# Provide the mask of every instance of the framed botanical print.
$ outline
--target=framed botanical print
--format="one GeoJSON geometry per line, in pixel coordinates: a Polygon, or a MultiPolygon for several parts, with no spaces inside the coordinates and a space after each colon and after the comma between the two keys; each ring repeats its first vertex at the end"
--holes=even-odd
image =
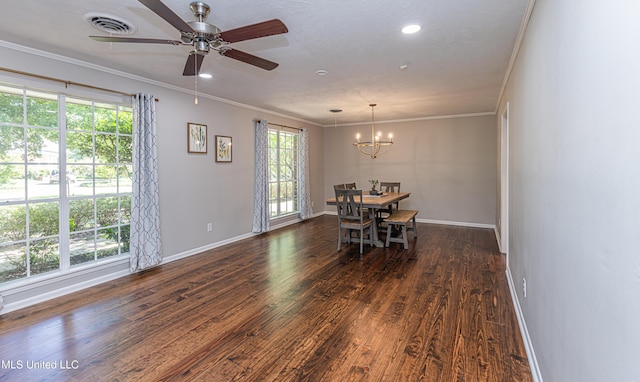
{"type": "Polygon", "coordinates": [[[207,126],[205,125],[193,123],[188,123],[187,129],[188,137],[188,153],[198,153],[207,154],[207,126]]]}
{"type": "Polygon", "coordinates": [[[216,141],[216,162],[232,162],[232,137],[227,136],[215,135],[216,141]]]}

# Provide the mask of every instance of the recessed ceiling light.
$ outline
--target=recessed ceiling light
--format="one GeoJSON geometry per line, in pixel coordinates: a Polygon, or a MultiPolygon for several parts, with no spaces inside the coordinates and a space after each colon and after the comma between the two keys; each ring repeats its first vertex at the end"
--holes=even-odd
{"type": "Polygon", "coordinates": [[[328,71],[323,69],[319,69],[321,70],[317,70],[315,73],[320,76],[324,76],[324,75],[328,74],[328,71]]]}
{"type": "Polygon", "coordinates": [[[201,78],[207,79],[211,79],[212,78],[212,74],[206,73],[200,73],[199,76],[201,78]]]}
{"type": "Polygon", "coordinates": [[[402,32],[406,34],[412,34],[418,32],[421,28],[421,26],[416,24],[411,24],[413,25],[408,25],[402,28],[402,32]]]}

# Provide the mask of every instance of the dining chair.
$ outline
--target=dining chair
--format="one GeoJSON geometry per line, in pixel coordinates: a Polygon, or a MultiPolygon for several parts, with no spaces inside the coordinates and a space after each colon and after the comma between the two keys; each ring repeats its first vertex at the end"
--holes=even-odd
{"type": "MultiPolygon", "coordinates": [[[[384,219],[391,215],[395,211],[399,210],[399,202],[389,205],[385,208],[376,210],[376,218],[378,225],[379,231],[383,232],[386,231],[386,224],[384,224],[384,219]]],[[[380,189],[383,193],[394,192],[400,192],[400,182],[380,182],[380,189]]]]}
{"type": "Polygon", "coordinates": [[[349,243],[351,243],[351,232],[355,231],[359,232],[360,250],[361,257],[363,252],[364,237],[365,231],[368,231],[368,241],[371,246],[373,234],[372,227],[373,222],[368,215],[368,210],[362,207],[362,190],[342,189],[334,187],[338,217],[338,223],[339,227],[338,234],[338,251],[340,251],[343,238],[342,231],[347,229],[347,234],[344,238],[349,243]]]}
{"type": "Polygon", "coordinates": [[[346,189],[345,184],[336,184],[338,185],[334,185],[334,190],[337,189],[346,189]]]}
{"type": "MultiPolygon", "coordinates": [[[[380,182],[380,189],[383,193],[386,192],[400,192],[400,182],[380,182]]],[[[397,202],[391,205],[390,205],[385,209],[378,209],[378,217],[382,218],[390,215],[394,211],[399,209],[399,202],[397,202]],[[381,215],[384,214],[385,216],[381,215]]]]}

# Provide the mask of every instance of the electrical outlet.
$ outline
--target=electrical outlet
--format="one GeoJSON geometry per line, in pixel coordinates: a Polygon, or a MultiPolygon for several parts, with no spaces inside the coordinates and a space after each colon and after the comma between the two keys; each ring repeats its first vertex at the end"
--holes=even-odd
{"type": "Polygon", "coordinates": [[[523,297],[526,298],[527,296],[527,289],[526,278],[523,278],[523,297]]]}
{"type": "Polygon", "coordinates": [[[314,207],[314,203],[315,202],[311,201],[311,207],[314,207]]]}
{"type": "Polygon", "coordinates": [[[212,223],[208,223],[207,226],[207,232],[212,232],[213,227],[212,223]]]}

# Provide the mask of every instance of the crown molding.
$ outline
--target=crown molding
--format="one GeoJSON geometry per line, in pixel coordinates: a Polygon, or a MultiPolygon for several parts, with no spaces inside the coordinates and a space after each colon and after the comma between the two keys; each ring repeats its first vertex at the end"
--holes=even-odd
{"type": "Polygon", "coordinates": [[[526,8],[520,28],[510,59],[503,81],[497,101],[495,112],[497,113],[501,102],[504,96],[504,93],[511,74],[521,46],[523,42],[528,24],[530,20],[535,4],[536,0],[528,0],[527,8],[526,8]]]}
{"type": "MultiPolygon", "coordinates": [[[[0,47],[3,47],[21,52],[70,64],[133,80],[156,86],[175,91],[191,95],[196,95],[193,90],[176,86],[144,77],[80,60],[75,59],[57,54],[36,49],[0,40],[0,47]]],[[[288,115],[226,99],[205,93],[198,92],[198,97],[210,99],[219,102],[255,111],[285,118],[312,125],[321,127],[322,125],[299,118],[288,115]]]]}
{"type": "MultiPolygon", "coordinates": [[[[461,118],[478,117],[485,116],[495,116],[497,112],[493,111],[489,112],[472,113],[462,114],[447,115],[423,117],[404,119],[376,121],[375,120],[375,124],[381,124],[398,123],[419,121],[434,120],[446,119],[461,118]]],[[[341,126],[352,126],[367,125],[371,123],[371,121],[364,122],[359,122],[340,124],[335,125],[336,127],[341,126]]],[[[331,125],[322,125],[322,127],[335,127],[332,123],[331,125]]]]}

